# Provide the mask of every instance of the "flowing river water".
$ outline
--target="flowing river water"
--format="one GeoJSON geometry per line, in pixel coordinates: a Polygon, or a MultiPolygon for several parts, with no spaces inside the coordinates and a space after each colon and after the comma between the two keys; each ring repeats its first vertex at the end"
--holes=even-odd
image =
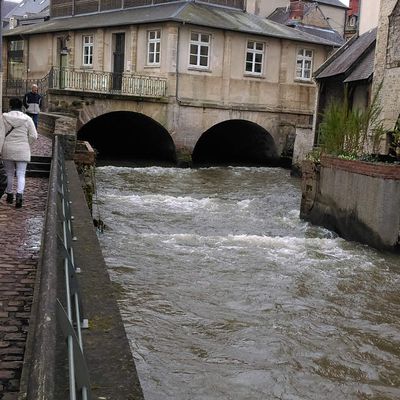
{"type": "Polygon", "coordinates": [[[299,219],[300,197],[300,180],[290,177],[287,170],[271,168],[211,168],[207,169],[147,168],[107,167],[98,167],[96,174],[99,211],[106,225],[104,233],[99,236],[111,278],[119,289],[119,305],[133,353],[146,400],[295,400],[400,399],[400,256],[380,253],[369,247],[343,240],[330,231],[310,225],[299,219]]]}

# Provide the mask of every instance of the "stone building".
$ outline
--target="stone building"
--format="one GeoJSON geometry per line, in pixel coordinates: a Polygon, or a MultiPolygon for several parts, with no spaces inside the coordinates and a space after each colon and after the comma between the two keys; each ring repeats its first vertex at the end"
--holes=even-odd
{"type": "Polygon", "coordinates": [[[294,8],[303,8],[312,5],[316,6],[322,14],[331,28],[339,33],[343,38],[346,21],[346,16],[347,6],[339,0],[263,0],[246,0],[246,8],[247,12],[256,14],[262,17],[268,17],[272,14],[279,8],[287,9],[291,7],[294,8]]]}
{"type": "Polygon", "coordinates": [[[214,148],[227,149],[230,143],[242,153],[249,142],[255,149],[262,142],[261,150],[267,158],[272,159],[288,153],[293,143],[296,126],[309,126],[312,120],[316,87],[312,79],[312,72],[324,62],[335,47],[336,43],[267,20],[244,11],[244,2],[240,0],[226,0],[223,7],[220,0],[195,1],[125,0],[108,1],[102,0],[53,0],[50,4],[50,20],[36,25],[18,27],[5,33],[3,52],[5,78],[11,83],[14,79],[43,81],[43,88],[49,87],[47,98],[50,110],[62,112],[69,111],[77,114],[79,135],[86,135],[90,126],[95,126],[97,144],[105,151],[120,140],[109,140],[109,134],[117,124],[127,123],[114,134],[122,135],[131,129],[133,118],[136,122],[137,132],[122,137],[128,148],[134,148],[140,145],[127,142],[140,135],[150,138],[148,146],[157,146],[156,132],[169,135],[177,149],[192,154],[200,138],[221,136],[221,141],[211,141],[214,148]],[[127,122],[122,122],[126,115],[120,113],[130,113],[127,122]]]}
{"type": "Polygon", "coordinates": [[[345,29],[345,35],[346,39],[348,39],[358,33],[359,24],[360,8],[360,0],[350,0],[349,3],[349,9],[347,12],[346,24],[345,29]]]}
{"type": "Polygon", "coordinates": [[[378,22],[380,11],[380,6],[381,0],[360,0],[359,11],[360,15],[359,20],[359,33],[362,34],[368,31],[377,27],[378,26],[378,22]]]}
{"type": "Polygon", "coordinates": [[[393,130],[400,115],[400,0],[386,0],[381,2],[379,21],[377,36],[377,42],[375,58],[374,84],[375,90],[382,85],[380,93],[380,102],[382,109],[381,113],[385,128],[389,130],[393,130]]]}
{"type": "Polygon", "coordinates": [[[295,1],[291,1],[288,7],[278,7],[273,13],[268,16],[269,20],[280,23],[298,30],[326,39],[336,42],[339,47],[344,43],[343,32],[340,33],[331,27],[329,21],[326,17],[318,4],[314,2],[295,1]]]}

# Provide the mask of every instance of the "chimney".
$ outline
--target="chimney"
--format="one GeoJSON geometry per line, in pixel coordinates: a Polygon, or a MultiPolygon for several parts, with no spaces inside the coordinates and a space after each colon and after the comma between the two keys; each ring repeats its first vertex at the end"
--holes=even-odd
{"type": "Polygon", "coordinates": [[[301,0],[290,0],[290,16],[289,18],[293,20],[302,20],[304,15],[304,2],[301,0]]]}

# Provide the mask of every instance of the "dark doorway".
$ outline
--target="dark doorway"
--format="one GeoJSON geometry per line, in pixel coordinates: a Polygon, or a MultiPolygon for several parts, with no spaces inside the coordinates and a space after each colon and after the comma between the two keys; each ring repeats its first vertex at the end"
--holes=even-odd
{"type": "Polygon", "coordinates": [[[218,124],[209,129],[201,136],[194,149],[192,156],[193,165],[198,166],[227,165],[233,165],[238,166],[242,165],[255,166],[275,166],[279,165],[279,159],[274,140],[270,134],[263,128],[255,123],[243,120],[230,120],[218,124]]]}
{"type": "Polygon", "coordinates": [[[122,84],[122,75],[124,71],[124,61],[125,39],[125,33],[117,33],[114,35],[115,43],[113,58],[113,73],[112,90],[121,90],[122,84]]]}
{"type": "Polygon", "coordinates": [[[139,113],[123,111],[118,111],[105,114],[93,119],[83,126],[78,132],[78,140],[83,140],[88,141],[97,152],[97,159],[101,162],[109,162],[113,164],[146,165],[176,165],[176,155],[175,146],[171,137],[166,129],[161,125],[149,117],[139,113]]]}

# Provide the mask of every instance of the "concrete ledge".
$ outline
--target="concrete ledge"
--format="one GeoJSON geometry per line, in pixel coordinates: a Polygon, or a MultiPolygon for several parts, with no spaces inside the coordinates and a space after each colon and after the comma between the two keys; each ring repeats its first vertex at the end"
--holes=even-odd
{"type": "Polygon", "coordinates": [[[84,317],[89,319],[89,329],[83,331],[84,349],[90,375],[93,399],[122,400],[143,400],[143,395],[131,351],[114,294],[112,286],[87,204],[81,187],[81,183],[74,162],[67,161],[66,166],[69,183],[72,212],[74,217],[73,226],[74,236],[78,237],[74,245],[74,255],[76,263],[83,271],[78,277],[81,290],[84,313],[84,317]]]}
{"type": "Polygon", "coordinates": [[[310,222],[333,230],[346,239],[358,241],[379,249],[400,252],[400,165],[377,163],[369,163],[357,161],[345,160],[333,157],[323,157],[320,166],[309,161],[303,163],[302,197],[300,217],[310,222]]]}
{"type": "Polygon", "coordinates": [[[391,164],[367,162],[355,160],[348,160],[326,155],[321,158],[321,166],[325,168],[333,168],[354,173],[368,176],[373,177],[396,180],[400,180],[400,164],[391,164]]]}

